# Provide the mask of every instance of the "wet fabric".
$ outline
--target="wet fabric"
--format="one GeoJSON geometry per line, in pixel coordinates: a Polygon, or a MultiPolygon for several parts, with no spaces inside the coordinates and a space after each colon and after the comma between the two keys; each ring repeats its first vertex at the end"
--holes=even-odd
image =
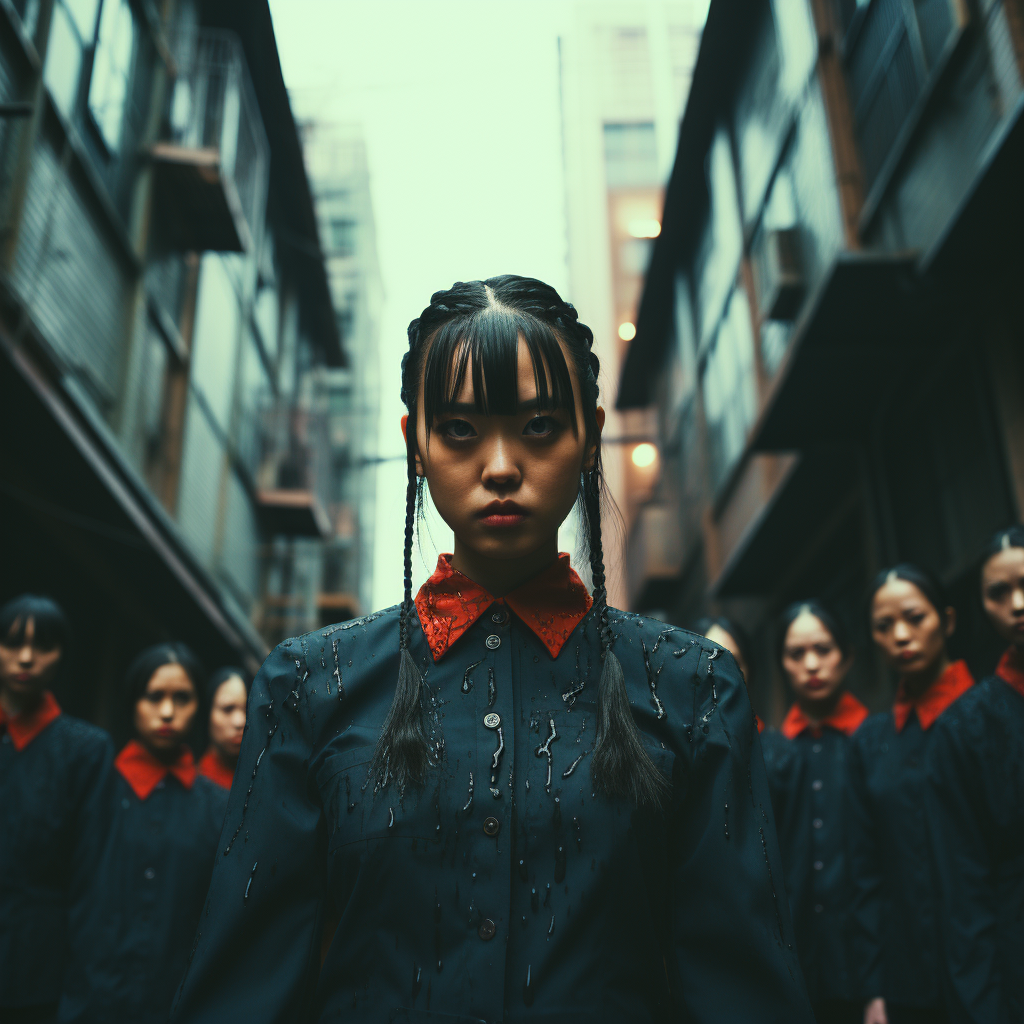
{"type": "Polygon", "coordinates": [[[894,712],[870,716],[854,735],[849,749],[849,819],[851,863],[854,881],[854,948],[863,999],[880,996],[900,1007],[941,1013],[940,912],[925,812],[926,763],[936,721],[956,703],[952,695],[963,683],[962,662],[950,668],[956,685],[942,685],[944,707],[936,717],[937,702],[926,702],[929,729],[923,728],[918,713],[921,701],[909,711],[899,732],[894,712]]]}
{"type": "MultiPolygon", "coordinates": [[[[98,865],[107,825],[113,751],[110,739],[102,730],[64,714],[43,711],[48,720],[19,750],[14,740],[19,726],[7,720],[0,730],[0,1018],[16,1011],[29,1018],[34,1007],[57,1003],[74,935],[81,926],[83,897],[98,865]]],[[[34,731],[22,721],[21,735],[34,731]]]]}
{"type": "Polygon", "coordinates": [[[615,610],[609,617],[645,748],[673,784],[674,795],[666,812],[640,811],[595,795],[589,771],[600,666],[597,630],[591,614],[575,628],[555,660],[532,629],[497,602],[483,610],[437,663],[419,625],[410,623],[411,652],[423,676],[424,720],[439,763],[419,789],[375,793],[367,778],[370,760],[393,696],[398,664],[397,608],[290,640],[272,652],[252,687],[246,733],[228,814],[195,952],[172,1018],[178,1024],[264,1021],[551,1022],[808,1022],[812,1019],[796,957],[760,749],[746,689],[731,657],[705,639],[615,610]],[[320,970],[321,932],[330,919],[340,920],[320,970]]]}
{"type": "MultiPolygon", "coordinates": [[[[590,609],[593,601],[577,573],[571,568],[569,555],[563,552],[550,567],[509,593],[498,603],[507,605],[523,624],[530,628],[547,649],[551,657],[557,657],[566,640],[590,609]]],[[[436,570],[420,589],[415,600],[418,617],[436,662],[496,600],[481,586],[451,566],[452,554],[440,554],[436,570]]]]}
{"type": "Polygon", "coordinates": [[[192,770],[190,786],[183,785],[178,771],[165,771],[143,799],[137,794],[141,744],[132,743],[129,757],[120,754],[112,797],[112,826],[91,894],[85,933],[87,952],[76,958],[60,1004],[59,1021],[81,1024],[107,1024],[114,1021],[135,1024],[161,1024],[167,1020],[174,994],[185,970],[209,884],[227,802],[227,792],[192,770]]]}
{"type": "Polygon", "coordinates": [[[1008,1024],[1024,1020],[1024,694],[999,674],[985,680],[959,700],[936,722],[929,758],[927,808],[941,898],[946,1001],[949,1019],[957,1024],[1008,1024]]]}
{"type": "Polygon", "coordinates": [[[226,766],[215,748],[211,746],[203,755],[197,766],[199,774],[225,789],[230,789],[233,781],[234,770],[226,766]]]}
{"type": "MultiPolygon", "coordinates": [[[[852,694],[844,693],[832,715],[820,726],[814,726],[795,703],[787,715],[781,731],[762,734],[763,751],[799,954],[811,1001],[816,1004],[855,1000],[860,995],[853,962],[850,910],[853,892],[848,855],[845,791],[850,736],[869,712],[852,694]]],[[[841,1017],[850,1007],[832,1005],[828,1017],[841,1017]]]]}

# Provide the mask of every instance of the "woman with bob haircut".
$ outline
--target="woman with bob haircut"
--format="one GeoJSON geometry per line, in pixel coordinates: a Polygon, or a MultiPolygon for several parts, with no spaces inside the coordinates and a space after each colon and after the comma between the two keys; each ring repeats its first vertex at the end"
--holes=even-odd
{"type": "Polygon", "coordinates": [[[69,958],[82,922],[87,890],[97,867],[107,827],[113,746],[106,732],[63,713],[50,687],[68,669],[70,632],[63,610],[49,597],[23,593],[0,608],[0,1021],[38,1022],[53,1020],[69,958]]]}
{"type": "Polygon", "coordinates": [[[852,885],[847,848],[845,795],[848,753],[852,735],[869,714],[866,707],[846,689],[845,681],[853,661],[853,651],[843,621],[820,601],[812,600],[791,604],[779,618],[777,660],[796,697],[778,732],[770,732],[761,737],[800,960],[818,1024],[858,1024],[863,1017],[850,944],[852,885]]]}
{"type": "Polygon", "coordinates": [[[225,789],[231,788],[245,727],[248,692],[247,678],[242,669],[234,667],[224,667],[213,673],[206,686],[206,696],[209,709],[208,729],[210,742],[198,765],[199,773],[225,789]]]}
{"type": "Polygon", "coordinates": [[[87,938],[89,955],[81,957],[82,970],[71,973],[60,1006],[59,1021],[80,1024],[105,1024],[116,1021],[137,1024],[161,1024],[167,1020],[174,994],[184,972],[209,883],[227,801],[226,791],[198,773],[188,743],[197,715],[203,673],[193,652],[181,642],[164,642],[143,650],[128,669],[124,696],[134,736],[116,757],[113,825],[91,893],[87,938]]]}
{"type": "Polygon", "coordinates": [[[854,914],[856,947],[866,1024],[946,1022],[941,993],[940,907],[932,863],[932,849],[924,813],[925,767],[936,723],[974,682],[964,661],[951,662],[946,645],[956,626],[956,614],[941,584],[928,572],[914,565],[901,564],[878,574],[869,593],[869,624],[872,638],[900,679],[892,711],[871,716],[854,736],[850,751],[850,840],[855,889],[854,914]]]}
{"type": "Polygon", "coordinates": [[[608,607],[601,536],[600,408],[592,333],[552,288],[534,279],[504,276],[439,291],[412,325],[401,375],[408,474],[404,601],[396,607],[286,641],[268,658],[252,687],[250,717],[198,944],[171,1018],[180,1024],[245,1021],[510,1022],[811,1022],[795,954],[763,765],[746,690],[731,655],[701,637],[608,607]],[[456,544],[414,598],[411,548],[425,483],[456,544]],[[575,504],[589,542],[592,596],[557,548],[557,530],[575,504]],[[338,919],[321,967],[324,922],[338,919]]]}
{"type": "Polygon", "coordinates": [[[993,674],[968,691],[936,724],[929,760],[927,806],[941,895],[946,977],[945,993],[948,1018],[956,1024],[986,1024],[1024,1020],[1024,733],[1024,527],[1016,526],[997,532],[981,557],[979,584],[984,611],[1008,647],[993,674]]]}

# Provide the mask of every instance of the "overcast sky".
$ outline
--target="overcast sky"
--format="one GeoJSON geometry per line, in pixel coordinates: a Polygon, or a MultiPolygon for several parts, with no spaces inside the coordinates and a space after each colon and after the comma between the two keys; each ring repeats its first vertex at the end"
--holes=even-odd
{"type": "MultiPolygon", "coordinates": [[[[381,455],[401,454],[399,364],[406,347],[406,325],[428,302],[431,293],[458,280],[477,279],[508,272],[538,277],[564,292],[567,278],[557,47],[558,21],[566,8],[556,0],[270,0],[284,78],[298,111],[315,109],[322,119],[362,125],[367,142],[380,263],[386,296],[381,335],[381,455]]],[[[374,606],[383,607],[401,600],[404,466],[389,462],[378,473],[374,606]]],[[[432,570],[438,549],[450,549],[450,532],[433,519],[423,558],[432,570]]],[[[429,573],[422,560],[416,567],[416,586],[429,573]]]]}

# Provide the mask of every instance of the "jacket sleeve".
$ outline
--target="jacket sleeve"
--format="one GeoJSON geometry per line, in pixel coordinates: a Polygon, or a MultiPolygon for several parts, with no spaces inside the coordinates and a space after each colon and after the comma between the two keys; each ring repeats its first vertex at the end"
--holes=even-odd
{"type": "Polygon", "coordinates": [[[315,991],[319,966],[319,941],[326,889],[326,840],[322,811],[315,789],[307,785],[310,744],[309,709],[302,680],[306,671],[299,643],[279,646],[266,660],[251,689],[245,735],[206,901],[188,966],[170,1017],[175,1024],[227,1024],[258,1021],[265,1024],[306,1020],[315,991]]]}
{"type": "Polygon", "coordinates": [[[797,957],[761,747],[746,690],[732,657],[722,652],[710,662],[708,652],[698,647],[697,665],[679,688],[681,701],[673,709],[687,724],[676,761],[671,830],[672,911],[680,1019],[711,1024],[760,1024],[812,1022],[813,1018],[797,957]]]}
{"type": "Polygon", "coordinates": [[[986,798],[978,783],[983,773],[968,738],[960,734],[957,726],[964,724],[955,716],[944,716],[936,722],[930,748],[925,800],[933,860],[940,894],[945,968],[944,991],[948,1013],[953,1024],[1001,1024],[1009,1019],[1006,1007],[1002,1006],[998,962],[997,912],[990,854],[987,843],[986,798]]]}
{"type": "Polygon", "coordinates": [[[877,827],[867,786],[864,762],[864,732],[856,733],[850,746],[846,793],[846,809],[853,896],[851,912],[853,953],[860,994],[864,1002],[883,995],[882,942],[883,915],[881,850],[878,843],[877,827]]]}

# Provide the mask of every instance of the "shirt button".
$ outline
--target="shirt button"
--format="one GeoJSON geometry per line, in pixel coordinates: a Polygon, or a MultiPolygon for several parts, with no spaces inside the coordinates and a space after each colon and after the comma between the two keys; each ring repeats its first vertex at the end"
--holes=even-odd
{"type": "Polygon", "coordinates": [[[484,716],[483,721],[485,727],[492,730],[497,729],[501,722],[500,715],[494,712],[490,712],[484,716]]]}
{"type": "Polygon", "coordinates": [[[121,805],[123,809],[127,810],[130,806],[130,800],[127,798],[122,798],[121,805]]]}
{"type": "Polygon", "coordinates": [[[823,870],[823,862],[820,860],[816,860],[813,865],[814,870],[819,871],[823,870]]]}
{"type": "Polygon", "coordinates": [[[488,836],[496,836],[500,829],[500,823],[498,819],[492,816],[485,819],[483,825],[483,831],[488,836]]]}
{"type": "Polygon", "coordinates": [[[498,625],[504,625],[508,620],[508,613],[503,609],[499,609],[492,613],[491,620],[498,625]]]}
{"type": "Polygon", "coordinates": [[[812,789],[816,791],[820,791],[823,786],[823,781],[819,779],[812,782],[812,789]]]}
{"type": "Polygon", "coordinates": [[[490,919],[484,919],[480,925],[478,930],[478,934],[481,940],[488,941],[492,939],[496,933],[496,927],[494,922],[490,919]]]}
{"type": "Polygon", "coordinates": [[[824,909],[823,905],[819,903],[815,905],[814,909],[816,913],[822,913],[824,909]]]}
{"type": "Polygon", "coordinates": [[[501,640],[499,636],[492,634],[487,637],[485,641],[485,645],[488,649],[493,650],[497,649],[501,645],[501,640]]]}
{"type": "Polygon", "coordinates": [[[823,824],[823,820],[820,818],[815,818],[812,823],[813,827],[816,829],[822,828],[823,824]]]}
{"type": "Polygon", "coordinates": [[[144,877],[148,880],[153,880],[155,877],[155,870],[151,867],[144,870],[144,877]]]}
{"type": "Polygon", "coordinates": [[[822,746],[819,742],[812,745],[812,751],[816,754],[822,752],[822,746]]]}

